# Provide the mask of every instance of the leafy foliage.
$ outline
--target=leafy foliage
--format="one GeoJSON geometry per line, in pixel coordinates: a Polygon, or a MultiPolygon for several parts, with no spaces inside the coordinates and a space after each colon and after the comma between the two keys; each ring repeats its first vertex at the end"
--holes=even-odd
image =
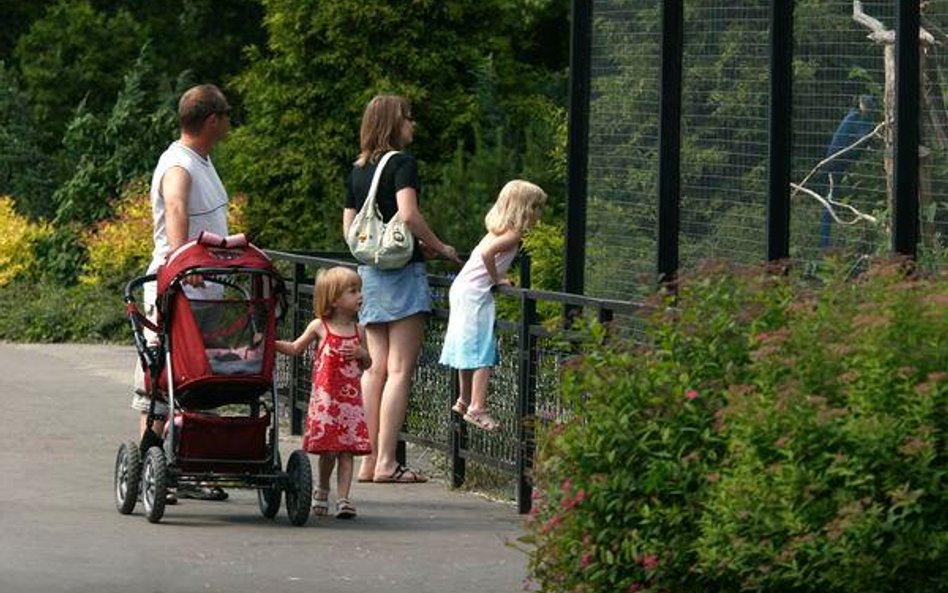
{"type": "Polygon", "coordinates": [[[5,286],[17,278],[35,276],[37,269],[37,263],[33,248],[34,244],[50,233],[48,225],[33,223],[15,211],[13,201],[9,196],[0,196],[0,287],[5,286]]]}
{"type": "Polygon", "coordinates": [[[150,261],[154,244],[152,237],[153,230],[152,211],[147,181],[143,178],[127,186],[116,204],[114,218],[103,220],[83,233],[82,242],[89,256],[83,267],[83,274],[78,278],[81,283],[89,285],[103,285],[117,287],[126,282],[134,275],[144,273],[150,261]]]}
{"type": "Polygon", "coordinates": [[[172,78],[185,76],[196,82],[211,82],[222,86],[244,66],[243,49],[250,45],[262,45],[266,39],[263,23],[263,8],[259,0],[164,0],[160,2],[130,2],[126,0],[95,0],[96,7],[110,13],[126,9],[144,29],[154,50],[157,70],[172,78]]]}
{"type": "MultiPolygon", "coordinates": [[[[126,185],[116,205],[114,217],[103,220],[83,232],[81,242],[87,254],[79,281],[85,285],[111,287],[118,290],[131,278],[144,273],[150,263],[153,249],[153,218],[148,183],[144,177],[126,185]]],[[[231,233],[241,232],[245,225],[244,214],[247,198],[242,195],[231,196],[228,211],[228,227],[231,233]]]]}
{"type": "Polygon", "coordinates": [[[31,342],[108,342],[128,341],[128,328],[120,291],[108,288],[83,285],[67,285],[51,281],[31,282],[17,281],[0,289],[0,340],[31,342]]]}
{"type": "Polygon", "coordinates": [[[45,135],[44,148],[54,148],[76,106],[83,101],[89,110],[98,113],[106,109],[121,88],[123,74],[134,62],[140,47],[145,41],[145,30],[126,9],[120,9],[110,15],[99,11],[87,0],[60,0],[47,9],[46,13],[32,24],[28,32],[18,39],[15,55],[23,78],[25,89],[30,95],[32,110],[45,135]]]}
{"type": "Polygon", "coordinates": [[[566,373],[563,387],[577,416],[546,433],[536,474],[540,494],[527,539],[533,546],[530,571],[541,591],[728,591],[781,592],[947,590],[948,525],[943,515],[946,460],[944,444],[948,353],[948,278],[906,278],[901,263],[878,264],[854,284],[835,272],[817,292],[790,278],[754,272],[719,269],[682,281],[679,308],[658,307],[649,329],[649,347],[596,346],[604,336],[596,331],[584,357],[566,373]]]}
{"type": "Polygon", "coordinates": [[[125,84],[108,116],[98,116],[81,105],[64,136],[65,156],[69,162],[75,163],[71,176],[54,194],[58,221],[88,224],[107,217],[111,212],[111,200],[117,196],[123,184],[152,170],[157,156],[174,136],[177,127],[172,92],[169,87],[158,93],[145,82],[154,76],[150,48],[146,45],[142,49],[139,59],[125,77],[125,84]]]}
{"type": "MultiPolygon", "coordinates": [[[[265,0],[268,46],[251,51],[251,66],[234,81],[246,107],[249,123],[234,134],[226,151],[224,173],[229,183],[251,196],[248,213],[252,232],[267,246],[323,248],[341,245],[339,223],[345,176],[358,149],[358,128],[364,106],[378,92],[398,92],[411,98],[418,121],[414,149],[423,163],[437,163],[455,151],[460,141],[467,147],[481,123],[485,124],[483,138],[495,139],[494,128],[485,122],[502,123],[483,105],[475,91],[483,75],[487,57],[495,74],[500,111],[510,114],[513,127],[521,131],[536,109],[523,99],[536,94],[534,81],[544,79],[537,69],[516,60],[514,39],[522,38],[523,14],[549,12],[550,2],[522,4],[504,0],[427,2],[342,1],[330,3],[303,3],[286,0],[265,0]]],[[[439,178],[426,168],[422,170],[429,178],[439,178]]]]}
{"type": "Polygon", "coordinates": [[[53,159],[41,149],[41,139],[30,111],[28,97],[22,92],[14,78],[14,72],[0,61],[0,195],[9,195],[14,197],[17,209],[33,218],[49,216],[54,209],[50,197],[54,187],[56,170],[53,159]]]}

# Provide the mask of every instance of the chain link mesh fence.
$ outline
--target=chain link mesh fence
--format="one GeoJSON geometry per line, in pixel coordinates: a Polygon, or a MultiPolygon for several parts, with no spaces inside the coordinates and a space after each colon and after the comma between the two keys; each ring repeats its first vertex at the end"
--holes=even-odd
{"type": "MultiPolygon", "coordinates": [[[[815,267],[830,252],[854,261],[890,253],[895,94],[894,67],[895,0],[820,0],[794,3],[791,258],[815,267]]],[[[685,0],[682,71],[680,265],[684,274],[706,258],[753,264],[765,261],[768,145],[770,1],[759,0],[736,3],[723,0],[685,0]]],[[[660,60],[661,2],[641,0],[596,0],[593,5],[587,237],[587,288],[591,296],[635,300],[655,289],[658,122],[660,102],[660,60]]],[[[948,223],[948,96],[948,0],[922,2],[920,190],[920,261],[932,268],[948,258],[945,235],[948,223]]]]}

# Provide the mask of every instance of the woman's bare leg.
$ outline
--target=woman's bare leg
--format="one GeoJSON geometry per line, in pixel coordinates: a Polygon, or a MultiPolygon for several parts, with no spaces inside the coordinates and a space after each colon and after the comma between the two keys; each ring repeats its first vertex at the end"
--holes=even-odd
{"type": "Polygon", "coordinates": [[[392,475],[397,468],[396,453],[398,438],[405,418],[412,375],[422,343],[426,318],[426,314],[418,314],[389,324],[388,341],[387,376],[381,396],[378,435],[378,447],[373,449],[377,454],[375,476],[384,478],[392,475]]]}
{"type": "Polygon", "coordinates": [[[389,347],[389,324],[371,324],[366,327],[367,347],[373,362],[372,366],[364,372],[361,380],[363,401],[372,453],[363,457],[359,473],[359,479],[365,481],[371,481],[376,473],[376,458],[378,447],[380,406],[383,388],[386,382],[387,372],[387,362],[389,347]]]}

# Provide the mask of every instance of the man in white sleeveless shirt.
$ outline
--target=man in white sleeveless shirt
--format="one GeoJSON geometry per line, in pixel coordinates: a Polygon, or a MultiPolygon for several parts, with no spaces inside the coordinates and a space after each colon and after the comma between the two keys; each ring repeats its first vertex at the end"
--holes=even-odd
{"type": "MultiPolygon", "coordinates": [[[[170,252],[196,237],[204,229],[224,237],[228,234],[227,221],[228,196],[210,158],[211,150],[228,134],[230,107],[222,92],[214,85],[206,84],[193,87],[183,94],[178,105],[180,137],[167,148],[160,158],[152,177],[150,191],[153,215],[153,229],[154,248],[148,273],[155,272],[170,252]]],[[[135,392],[131,407],[141,411],[140,430],[142,434],[146,428],[150,401],[144,394],[144,379],[140,364],[136,364],[135,392]]],[[[144,306],[149,317],[153,316],[156,297],[156,283],[147,283],[144,288],[144,306]]],[[[153,423],[153,431],[162,436],[168,409],[164,403],[156,402],[155,413],[163,418],[153,423]]],[[[220,488],[202,488],[191,496],[221,500],[227,496],[220,488]]],[[[196,286],[202,282],[199,277],[190,282],[196,286]]],[[[167,502],[176,502],[172,493],[167,502]]]]}

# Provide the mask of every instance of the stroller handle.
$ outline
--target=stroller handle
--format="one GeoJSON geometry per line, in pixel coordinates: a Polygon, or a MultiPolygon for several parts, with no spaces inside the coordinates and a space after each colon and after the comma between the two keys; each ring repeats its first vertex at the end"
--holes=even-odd
{"type": "Polygon", "coordinates": [[[135,278],[127,283],[124,292],[124,302],[127,304],[134,304],[135,300],[132,292],[145,284],[145,283],[152,282],[157,280],[157,274],[148,274],[146,275],[135,278]]]}
{"type": "Polygon", "coordinates": [[[153,380],[157,378],[157,374],[161,364],[161,351],[159,347],[149,344],[143,333],[146,326],[156,332],[157,327],[138,310],[134,299],[133,292],[146,283],[156,281],[158,274],[150,274],[143,276],[137,277],[126,284],[124,295],[128,317],[130,323],[137,352],[144,366],[151,373],[153,380]]]}

